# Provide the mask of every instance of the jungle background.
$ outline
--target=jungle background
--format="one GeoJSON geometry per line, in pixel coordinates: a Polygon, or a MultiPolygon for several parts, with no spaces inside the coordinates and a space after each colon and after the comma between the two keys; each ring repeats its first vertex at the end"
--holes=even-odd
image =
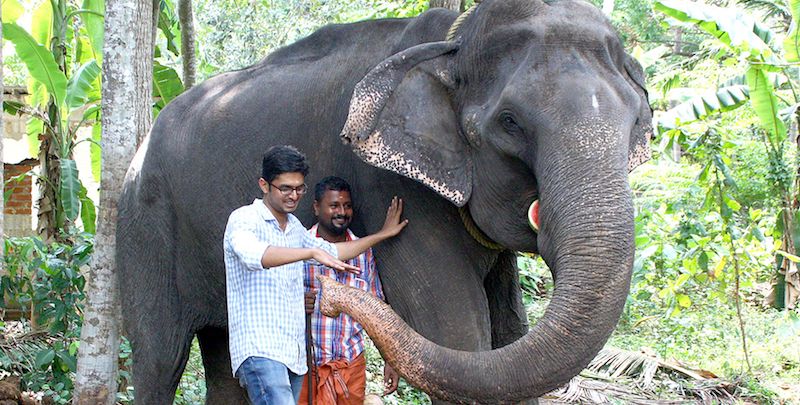
{"type": "MultiPolygon", "coordinates": [[[[800,403],[800,222],[800,164],[798,126],[800,47],[800,0],[709,0],[697,3],[679,0],[591,0],[612,20],[628,51],[644,66],[654,118],[653,159],[630,174],[636,209],[636,257],[630,294],[616,331],[599,357],[566,387],[545,397],[549,401],[643,403],[800,403]]],[[[103,0],[2,0],[4,85],[24,87],[26,95],[20,100],[5,100],[6,114],[25,118],[28,148],[38,168],[6,179],[6,200],[27,177],[37,184],[36,236],[6,237],[2,279],[3,319],[0,323],[0,378],[20,375],[23,388],[54,403],[71,402],[85,295],[85,269],[92,255],[96,216],[96,184],[100,179],[99,116],[103,0]],[[76,153],[80,145],[89,146],[89,153],[76,153]]],[[[429,8],[429,0],[196,0],[193,4],[196,81],[256,63],[275,48],[292,42],[327,24],[374,18],[413,17],[429,8]]],[[[160,0],[154,71],[154,115],[192,82],[184,74],[177,0],[160,0]]],[[[553,287],[547,267],[536,257],[519,256],[520,278],[531,323],[543,314],[553,287]]],[[[205,393],[202,365],[196,343],[175,399],[175,404],[202,404],[205,393]]],[[[130,403],[136,392],[129,385],[130,350],[124,339],[121,346],[118,403],[130,403]]],[[[382,362],[376,348],[368,347],[368,393],[382,393],[382,362]]],[[[402,382],[398,392],[382,399],[389,404],[429,403],[427,396],[402,382]]]]}

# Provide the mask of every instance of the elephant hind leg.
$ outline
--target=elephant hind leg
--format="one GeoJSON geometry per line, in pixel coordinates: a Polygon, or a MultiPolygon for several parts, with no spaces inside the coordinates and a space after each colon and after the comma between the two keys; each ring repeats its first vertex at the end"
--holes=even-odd
{"type": "Polygon", "coordinates": [[[516,256],[513,252],[503,251],[499,255],[484,282],[489,309],[492,328],[492,348],[500,348],[513,342],[526,334],[528,329],[527,315],[522,300],[516,256]]]}
{"type": "Polygon", "coordinates": [[[239,386],[238,380],[232,376],[231,363],[229,351],[227,330],[213,327],[207,327],[197,332],[202,354],[205,372],[207,392],[206,397],[206,404],[212,405],[223,404],[248,404],[246,391],[239,386]]]}

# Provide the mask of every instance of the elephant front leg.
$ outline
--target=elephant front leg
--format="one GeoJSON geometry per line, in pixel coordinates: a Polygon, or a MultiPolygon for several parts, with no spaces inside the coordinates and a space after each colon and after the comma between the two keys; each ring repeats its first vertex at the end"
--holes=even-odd
{"type": "Polygon", "coordinates": [[[491,320],[492,336],[492,348],[496,349],[508,345],[528,333],[528,324],[527,315],[523,304],[519,278],[516,255],[510,251],[503,251],[498,256],[484,282],[491,320]]]}

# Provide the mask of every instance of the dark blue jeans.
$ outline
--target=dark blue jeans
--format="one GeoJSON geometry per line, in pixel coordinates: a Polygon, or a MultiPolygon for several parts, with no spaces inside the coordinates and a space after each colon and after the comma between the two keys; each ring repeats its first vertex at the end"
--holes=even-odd
{"type": "Polygon", "coordinates": [[[237,376],[240,381],[240,385],[246,388],[250,401],[255,405],[297,405],[303,381],[303,375],[298,375],[292,372],[282,363],[262,357],[248,357],[237,370],[237,376]]]}

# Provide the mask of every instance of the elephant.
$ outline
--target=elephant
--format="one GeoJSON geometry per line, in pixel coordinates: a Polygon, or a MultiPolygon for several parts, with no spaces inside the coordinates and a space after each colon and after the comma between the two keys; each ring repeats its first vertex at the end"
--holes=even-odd
{"type": "MultiPolygon", "coordinates": [[[[395,195],[403,197],[408,225],[400,235],[374,248],[387,302],[406,328],[388,329],[376,341],[388,361],[409,380],[441,400],[464,403],[510,403],[536,397],[563,384],[582,369],[603,346],[616,325],[628,293],[634,254],[633,202],[627,179],[630,170],[648,159],[652,116],[641,66],[627,53],[607,19],[591,4],[573,0],[483,0],[465,14],[434,8],[413,18],[377,20],[325,26],[305,38],[277,50],[253,66],[215,76],[178,97],[164,108],[132,161],[119,202],[116,254],[124,331],[133,349],[133,379],[137,404],[171,403],[194,337],[198,338],[206,374],[207,403],[246,403],[245,394],[232,374],[228,348],[222,236],[229,212],[260,196],[257,183],[261,154],[272,145],[291,144],[305,153],[311,166],[308,185],[331,173],[347,178],[355,201],[352,230],[363,235],[376,231],[383,222],[387,202],[395,195]],[[540,254],[555,279],[553,297],[543,317],[530,329],[521,297],[515,252],[540,254]],[[528,210],[538,214],[534,230],[527,221],[528,210]],[[425,344],[404,345],[411,335],[425,344]]],[[[313,221],[308,197],[295,213],[307,227],[313,221]]],[[[382,321],[384,311],[363,314],[365,325],[382,321]]]]}

